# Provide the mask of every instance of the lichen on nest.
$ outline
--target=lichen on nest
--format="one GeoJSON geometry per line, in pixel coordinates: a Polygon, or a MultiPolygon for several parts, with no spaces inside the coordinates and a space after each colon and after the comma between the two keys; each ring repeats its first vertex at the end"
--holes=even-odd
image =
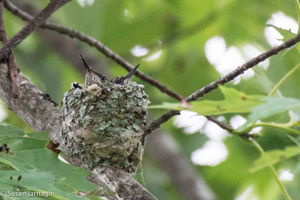
{"type": "Polygon", "coordinates": [[[148,97],[144,90],[144,86],[131,81],[124,85],[120,85],[108,82],[104,86],[100,87],[96,85],[91,85],[87,88],[76,87],[65,93],[62,103],[62,108],[63,128],[62,132],[63,142],[68,150],[69,156],[75,157],[80,159],[91,169],[97,166],[106,167],[112,166],[124,169],[129,172],[134,172],[142,159],[144,148],[141,142],[143,133],[146,126],[146,120],[148,112],[146,107],[149,103],[148,97]]]}

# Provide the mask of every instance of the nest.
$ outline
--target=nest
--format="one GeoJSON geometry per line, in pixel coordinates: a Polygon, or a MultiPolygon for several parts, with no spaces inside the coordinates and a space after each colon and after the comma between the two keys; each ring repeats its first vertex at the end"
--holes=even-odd
{"type": "Polygon", "coordinates": [[[68,152],[69,156],[81,159],[87,165],[89,169],[100,166],[105,168],[111,166],[124,169],[129,172],[134,172],[142,159],[144,148],[141,142],[143,133],[146,127],[147,107],[149,103],[148,97],[144,90],[144,86],[134,82],[130,82],[124,85],[120,85],[108,82],[102,88],[96,85],[92,85],[87,88],[76,87],[65,93],[62,103],[63,109],[62,111],[63,125],[62,135],[64,143],[68,152]]]}

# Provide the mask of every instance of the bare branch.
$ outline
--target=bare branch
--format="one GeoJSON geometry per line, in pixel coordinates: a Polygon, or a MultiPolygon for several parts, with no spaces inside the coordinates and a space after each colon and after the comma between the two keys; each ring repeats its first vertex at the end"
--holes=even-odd
{"type": "MultiPolygon", "coordinates": [[[[203,87],[195,92],[185,99],[185,100],[190,101],[194,101],[208,93],[218,88],[218,85],[221,84],[223,85],[231,81],[235,78],[242,74],[247,70],[255,66],[261,62],[272,56],[277,54],[281,51],[288,48],[292,47],[300,41],[300,35],[296,35],[296,36],[288,40],[282,44],[273,48],[268,51],[261,54],[245,63],[223,77],[203,87]]],[[[164,123],[174,116],[178,115],[178,112],[174,112],[174,110],[169,110],[171,111],[166,112],[163,116],[156,120],[151,123],[149,127],[144,134],[145,136],[149,134],[154,130],[160,127],[160,125],[164,123]]],[[[229,126],[227,128],[230,130],[229,126]]]]}
{"type": "Polygon", "coordinates": [[[4,47],[0,49],[0,60],[8,56],[8,55],[14,47],[15,47],[20,43],[28,36],[33,32],[35,28],[44,23],[45,20],[55,11],[65,4],[71,0],[53,0],[35,17],[20,31],[11,39],[10,39],[4,47]]]}
{"type": "Polygon", "coordinates": [[[99,173],[96,174],[96,168],[93,172],[93,176],[92,174],[91,178],[97,176],[102,176],[100,177],[106,176],[104,177],[110,180],[110,185],[114,185],[115,187],[117,184],[116,193],[117,191],[119,197],[122,197],[119,199],[146,200],[157,200],[157,198],[155,197],[150,193],[139,183],[127,172],[121,169],[111,168],[107,169],[106,169],[104,173],[99,175],[99,173]]]}
{"type": "Polygon", "coordinates": [[[233,132],[233,128],[231,126],[219,121],[213,117],[211,116],[205,116],[206,118],[212,122],[213,122],[219,126],[219,127],[224,129],[225,130],[226,130],[231,133],[233,132]]]}
{"type": "MultiPolygon", "coordinates": [[[[78,39],[78,40],[86,43],[91,46],[96,48],[97,49],[109,58],[113,60],[120,65],[125,69],[128,71],[130,71],[135,67],[132,65],[123,58],[104,45],[99,41],[92,37],[78,31],[58,25],[51,23],[46,22],[39,27],[49,29],[69,36],[69,37],[78,39]]],[[[142,80],[143,80],[154,86],[159,89],[162,93],[165,93],[170,96],[180,101],[184,98],[183,97],[159,82],[153,78],[145,74],[140,71],[136,71],[134,74],[142,80]]],[[[11,2],[7,1],[5,1],[5,7],[14,14],[22,19],[27,21],[33,18],[32,17],[32,16],[16,7],[11,2]]]]}
{"type": "Polygon", "coordinates": [[[143,139],[154,130],[159,128],[160,126],[161,125],[166,122],[174,116],[179,115],[180,115],[180,111],[176,110],[170,110],[164,114],[159,118],[156,120],[152,121],[152,122],[144,132],[143,137],[143,139]]]}
{"type": "MultiPolygon", "coordinates": [[[[18,71],[18,67],[17,69],[15,58],[12,52],[9,55],[8,61],[7,62],[9,66],[10,72],[10,76],[12,80],[12,93],[14,98],[18,98],[20,94],[18,91],[18,89],[16,81],[17,81],[19,72],[18,71]]],[[[3,3],[4,2],[0,1],[0,36],[1,40],[3,43],[3,45],[6,45],[8,40],[7,37],[3,16],[3,3]]]]}

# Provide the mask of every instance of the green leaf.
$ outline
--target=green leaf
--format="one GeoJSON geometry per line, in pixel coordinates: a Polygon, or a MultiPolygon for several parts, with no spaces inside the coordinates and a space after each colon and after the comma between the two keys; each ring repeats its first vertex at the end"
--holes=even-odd
{"type": "MultiPolygon", "coordinates": [[[[297,35],[289,30],[281,28],[271,24],[267,24],[267,26],[272,27],[278,31],[283,37],[283,39],[277,39],[282,41],[283,41],[283,42],[296,36],[297,35]]],[[[300,45],[298,44],[295,45],[295,46],[298,51],[299,53],[300,51],[300,45]]],[[[288,51],[289,51],[289,49],[285,50],[288,51]]]]}
{"type": "MultiPolygon", "coordinates": [[[[251,108],[260,105],[262,102],[262,96],[254,95],[247,95],[244,93],[238,91],[233,88],[228,88],[224,86],[220,85],[219,87],[224,96],[224,100],[217,101],[207,100],[191,102],[192,107],[187,110],[198,112],[198,114],[205,115],[217,115],[231,113],[246,113],[250,112],[251,108]]],[[[183,110],[184,106],[177,104],[165,103],[161,105],[152,106],[149,108],[157,108],[172,109],[183,110]]]]}
{"type": "Polygon", "coordinates": [[[278,114],[285,112],[289,110],[295,110],[300,109],[300,101],[296,99],[290,98],[269,97],[266,97],[265,99],[264,97],[265,103],[251,109],[251,112],[248,118],[247,124],[253,122],[257,120],[261,120],[272,116],[278,114]]]}
{"type": "Polygon", "coordinates": [[[287,135],[290,139],[292,141],[300,148],[300,143],[299,139],[296,138],[288,134],[287,135]]]}
{"type": "Polygon", "coordinates": [[[31,138],[33,138],[43,140],[49,140],[49,132],[31,132],[33,133],[29,133],[25,134],[27,135],[31,138]]]}
{"type": "Polygon", "coordinates": [[[6,190],[3,191],[9,194],[8,192],[15,193],[19,192],[16,190],[20,185],[21,189],[20,191],[25,192],[24,195],[28,196],[34,192],[40,192],[40,196],[34,195],[38,199],[43,199],[42,197],[48,194],[50,198],[51,197],[55,199],[70,199],[81,200],[86,198],[77,196],[75,192],[67,192],[60,188],[57,184],[56,177],[50,172],[42,172],[35,169],[24,171],[15,171],[4,173],[0,173],[0,184],[6,186],[6,190]],[[21,175],[23,177],[18,182],[18,177],[21,175]],[[9,178],[12,177],[12,179],[9,178]]]}
{"type": "Polygon", "coordinates": [[[9,126],[1,126],[0,131],[0,137],[11,136],[16,136],[14,135],[22,136],[24,135],[24,131],[18,128],[13,128],[9,126]]]}
{"type": "Polygon", "coordinates": [[[289,30],[281,28],[271,24],[267,24],[268,27],[272,27],[278,31],[283,37],[283,39],[279,39],[277,40],[285,41],[291,38],[296,36],[297,35],[289,30]]]}
{"type": "Polygon", "coordinates": [[[9,149],[8,153],[0,152],[0,189],[4,188],[8,191],[16,191],[18,184],[22,188],[26,188],[26,191],[53,192],[55,193],[54,199],[85,199],[75,194],[79,191],[88,192],[97,188],[98,186],[84,179],[91,173],[81,168],[75,167],[62,162],[57,158],[57,154],[45,148],[49,141],[48,138],[49,133],[45,132],[25,134],[17,128],[0,126],[0,145],[5,143],[9,149]],[[18,181],[17,180],[18,175],[22,175],[22,180],[18,181]],[[12,181],[10,178],[12,176],[12,181]]]}
{"type": "Polygon", "coordinates": [[[244,93],[238,91],[233,88],[228,88],[224,86],[220,85],[219,87],[224,96],[224,100],[218,101],[214,101],[208,100],[193,102],[192,105],[193,107],[188,110],[194,111],[200,114],[205,115],[217,115],[231,113],[246,113],[250,112],[251,108],[252,108],[261,104],[262,102],[262,96],[254,95],[247,95],[244,93]]]}
{"type": "Polygon", "coordinates": [[[296,146],[289,146],[282,150],[275,150],[269,151],[262,155],[261,156],[261,157],[254,162],[252,166],[249,170],[252,173],[262,169],[271,165],[277,164],[277,163],[281,161],[292,157],[300,154],[300,148],[296,146]]]}

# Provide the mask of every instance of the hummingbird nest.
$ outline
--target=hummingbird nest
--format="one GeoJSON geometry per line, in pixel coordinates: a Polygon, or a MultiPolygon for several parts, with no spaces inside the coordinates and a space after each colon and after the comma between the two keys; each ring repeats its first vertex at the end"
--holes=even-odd
{"type": "Polygon", "coordinates": [[[62,133],[63,141],[68,152],[69,156],[77,158],[83,161],[90,170],[98,166],[105,168],[111,166],[124,169],[129,172],[134,172],[141,161],[144,149],[142,142],[142,136],[146,126],[146,118],[148,113],[147,106],[149,103],[148,97],[144,90],[144,86],[130,81],[130,79],[121,84],[118,84],[114,82],[108,81],[102,84],[93,84],[83,88],[74,84],[71,90],[65,93],[62,102],[62,133]]]}

